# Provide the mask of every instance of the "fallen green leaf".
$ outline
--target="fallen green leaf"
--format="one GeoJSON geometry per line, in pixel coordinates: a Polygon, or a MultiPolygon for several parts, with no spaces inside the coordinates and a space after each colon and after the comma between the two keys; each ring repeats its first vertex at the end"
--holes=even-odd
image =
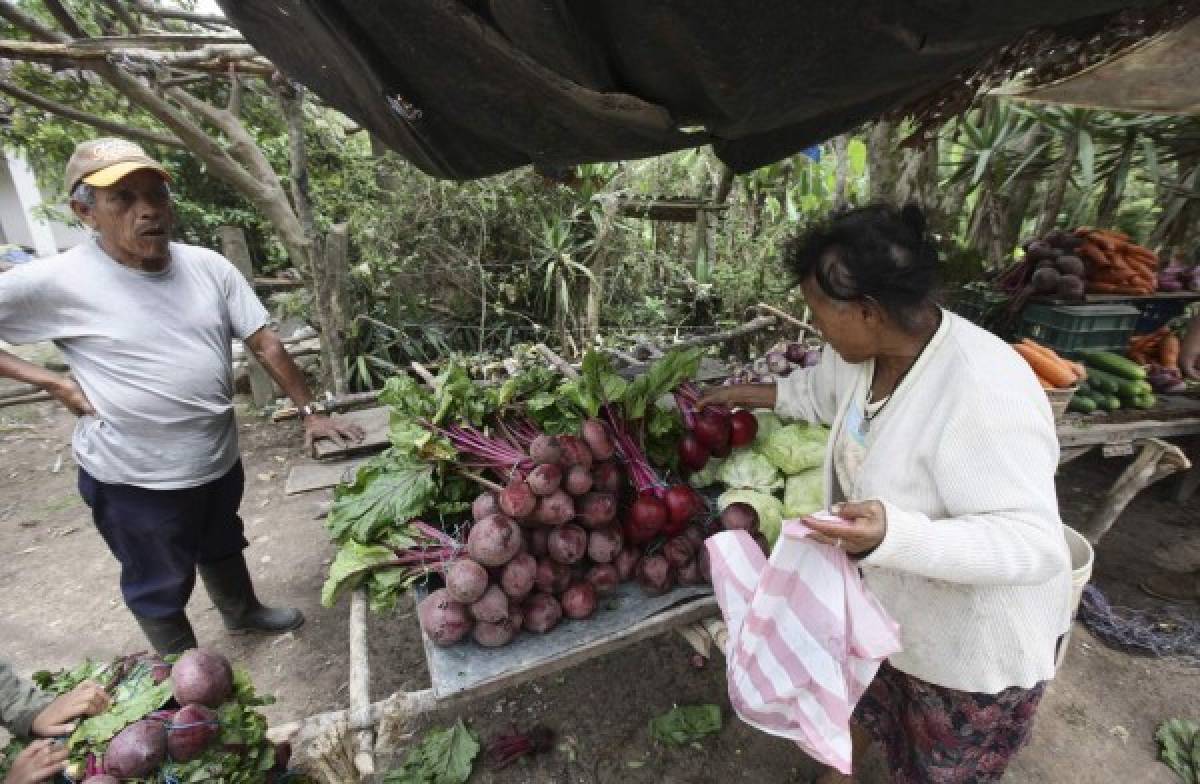
{"type": "Polygon", "coordinates": [[[386,774],[384,778],[384,784],[464,784],[472,772],[474,761],[480,749],[480,744],[477,735],[464,725],[460,718],[451,728],[443,730],[431,730],[420,743],[408,753],[401,767],[386,774]]]}
{"type": "Polygon", "coordinates": [[[1159,745],[1160,760],[1174,771],[1184,784],[1200,784],[1200,724],[1193,720],[1179,719],[1170,719],[1161,723],[1155,733],[1155,738],[1159,745]]]}
{"type": "Polygon", "coordinates": [[[666,713],[651,720],[649,726],[650,734],[654,739],[669,745],[682,746],[699,740],[709,735],[720,731],[722,724],[721,712],[718,706],[710,704],[688,706],[679,706],[666,713]]]}

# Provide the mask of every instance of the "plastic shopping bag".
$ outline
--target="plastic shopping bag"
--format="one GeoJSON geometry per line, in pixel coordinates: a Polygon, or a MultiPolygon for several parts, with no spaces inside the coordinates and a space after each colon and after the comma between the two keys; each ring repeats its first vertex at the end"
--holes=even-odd
{"type": "Polygon", "coordinates": [[[707,542],[716,596],[729,633],[726,655],[729,697],[735,710],[744,721],[766,732],[791,739],[816,760],[850,774],[852,747],[849,722],[855,705],[870,683],[883,659],[900,650],[897,627],[863,583],[844,551],[809,539],[810,529],[800,520],[787,521],[769,560],[750,536],[742,531],[726,531],[710,537],[707,542]]]}

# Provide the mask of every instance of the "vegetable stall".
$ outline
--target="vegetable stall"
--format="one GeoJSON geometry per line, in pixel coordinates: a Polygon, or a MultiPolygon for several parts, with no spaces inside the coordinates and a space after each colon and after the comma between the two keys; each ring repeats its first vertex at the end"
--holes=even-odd
{"type": "MultiPolygon", "coordinates": [[[[782,373],[816,360],[815,350],[795,342],[742,370],[715,365],[697,346],[658,351],[645,363],[592,351],[575,367],[542,346],[506,364],[508,376],[489,385],[452,361],[435,375],[423,367],[391,379],[377,400],[387,409],[386,450],[357,464],[335,491],[326,526],[338,548],[321,598],[329,605],[350,598],[350,710],[275,730],[274,739],[292,741],[298,755],[341,753],[328,739],[330,731],[348,736],[354,765],[363,776],[375,770],[375,749],[396,749],[406,721],[420,713],[553,673],[665,631],[680,629],[697,650],[706,650],[720,626],[701,623],[716,615],[703,540],[722,527],[750,530],[766,550],[779,534],[783,519],[817,511],[821,505],[820,471],[826,437],[824,428],[782,424],[772,413],[695,408],[699,379],[724,382],[740,375],[782,373]],[[388,613],[410,592],[415,601],[432,687],[369,705],[367,642],[371,613],[388,613]]],[[[784,324],[811,331],[807,324],[765,307],[740,327],[698,341],[709,345],[784,324]]]]}

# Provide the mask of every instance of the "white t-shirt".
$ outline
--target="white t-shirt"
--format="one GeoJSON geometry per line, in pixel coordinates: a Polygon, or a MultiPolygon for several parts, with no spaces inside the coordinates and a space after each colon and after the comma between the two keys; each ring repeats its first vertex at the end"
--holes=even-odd
{"type": "Polygon", "coordinates": [[[0,276],[0,340],[15,344],[52,340],[63,352],[72,373],[98,413],[79,419],[72,440],[77,463],[99,481],[158,489],[192,488],[224,475],[239,458],[233,400],[232,337],[247,338],[268,323],[268,313],[238,270],[218,252],[172,242],[168,267],[156,274],[121,266],[92,239],[60,255],[30,262],[0,276]]]}

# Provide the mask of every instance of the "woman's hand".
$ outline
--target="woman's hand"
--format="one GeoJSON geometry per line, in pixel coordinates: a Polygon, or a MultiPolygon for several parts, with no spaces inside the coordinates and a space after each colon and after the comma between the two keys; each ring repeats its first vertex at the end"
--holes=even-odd
{"type": "Polygon", "coordinates": [[[40,784],[53,781],[54,777],[65,769],[65,764],[68,758],[68,749],[52,740],[39,740],[33,742],[16,757],[3,784],[40,784]]]}
{"type": "Polygon", "coordinates": [[[772,384],[740,384],[712,387],[705,391],[699,398],[696,405],[697,410],[701,410],[710,405],[723,405],[728,407],[757,408],[764,408],[773,409],[776,401],[776,385],[772,384]]]}
{"type": "Polygon", "coordinates": [[[95,716],[107,710],[111,704],[110,696],[94,681],[84,681],[69,692],[58,697],[39,713],[34,719],[31,725],[31,734],[40,737],[54,737],[68,734],[74,731],[76,724],[75,720],[83,716],[95,716]]]}
{"type": "Polygon", "coordinates": [[[887,528],[886,509],[880,501],[849,502],[835,505],[831,511],[841,519],[835,520],[804,518],[805,525],[814,532],[813,539],[839,548],[853,555],[863,555],[875,549],[884,539],[887,528]]]}

